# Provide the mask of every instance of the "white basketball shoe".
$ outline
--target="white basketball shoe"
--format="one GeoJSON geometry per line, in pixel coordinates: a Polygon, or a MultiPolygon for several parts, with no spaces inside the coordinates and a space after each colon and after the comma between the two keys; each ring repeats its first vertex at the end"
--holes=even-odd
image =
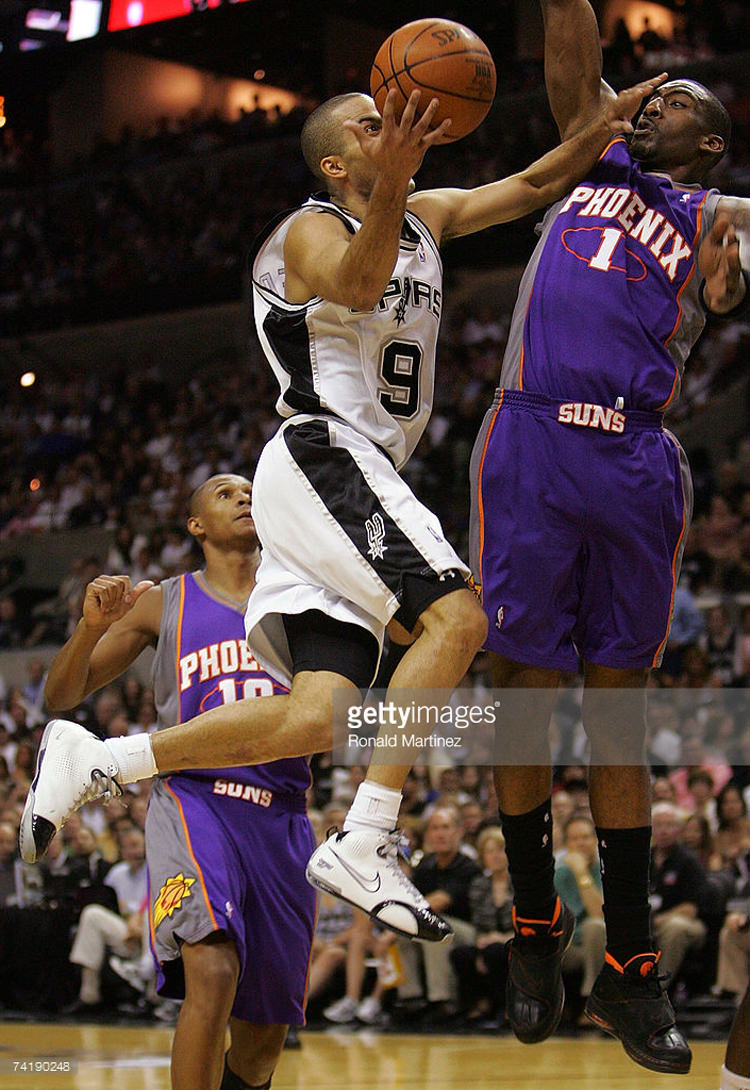
{"type": "Polygon", "coordinates": [[[450,925],[432,910],[426,900],[399,866],[399,847],[401,836],[400,831],[387,832],[375,829],[357,830],[334,833],[317,848],[307,864],[306,877],[313,886],[361,909],[377,922],[408,938],[429,942],[449,942],[454,935],[450,925]]]}
{"type": "Polygon", "coordinates": [[[20,855],[25,862],[32,863],[43,857],[52,838],[73,812],[86,803],[97,798],[111,798],[122,794],[122,789],[115,778],[119,770],[106,744],[77,723],[61,720],[52,720],[45,729],[39,748],[35,776],[26,800],[19,831],[20,855]]]}

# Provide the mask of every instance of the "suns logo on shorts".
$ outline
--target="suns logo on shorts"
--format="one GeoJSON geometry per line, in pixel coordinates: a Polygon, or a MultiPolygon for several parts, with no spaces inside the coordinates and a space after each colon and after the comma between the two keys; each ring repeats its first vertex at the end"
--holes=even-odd
{"type": "Polygon", "coordinates": [[[185,877],[181,872],[177,876],[168,878],[155,898],[153,912],[154,930],[158,927],[163,920],[171,917],[174,912],[181,907],[183,900],[191,895],[190,888],[196,880],[194,877],[185,877]]]}

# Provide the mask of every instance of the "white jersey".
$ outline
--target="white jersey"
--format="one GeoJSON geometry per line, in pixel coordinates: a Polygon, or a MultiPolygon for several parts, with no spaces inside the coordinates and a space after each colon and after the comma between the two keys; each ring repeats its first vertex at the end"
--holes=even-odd
{"type": "Polygon", "coordinates": [[[432,409],[436,348],[442,305],[442,262],[435,242],[425,225],[411,212],[406,213],[396,265],[380,303],[370,311],[354,311],[316,296],[303,304],[290,303],[284,299],[284,241],[294,219],[313,210],[338,216],[353,234],[360,228],[361,222],[325,198],[313,197],[272,226],[256,252],[252,268],[255,324],[260,340],[282,390],[275,406],[280,415],[332,413],[347,422],[355,430],[386,451],[398,469],[407,462],[426,426],[432,409]]]}

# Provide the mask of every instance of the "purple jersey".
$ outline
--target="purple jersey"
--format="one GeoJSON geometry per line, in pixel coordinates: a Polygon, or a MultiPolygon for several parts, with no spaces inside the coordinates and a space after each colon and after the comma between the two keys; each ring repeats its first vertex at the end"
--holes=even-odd
{"type": "MultiPolygon", "coordinates": [[[[160,728],[184,722],[209,709],[245,698],[269,696],[287,691],[260,668],[246,644],[243,611],[212,594],[208,587],[199,583],[194,573],[164,580],[161,585],[163,598],[160,634],[153,666],[154,692],[160,728]]],[[[241,785],[265,790],[266,798],[270,793],[303,794],[310,783],[309,767],[304,757],[239,768],[203,769],[179,774],[215,780],[215,792],[234,796],[242,790],[241,785]]],[[[249,801],[267,804],[261,795],[249,801]]]]}
{"type": "Polygon", "coordinates": [[[614,407],[618,403],[627,410],[662,410],[678,394],[685,361],[703,327],[706,316],[699,296],[701,280],[696,264],[698,247],[712,223],[719,193],[699,188],[675,185],[667,175],[645,172],[631,157],[625,139],[614,139],[591,172],[565,199],[549,210],[542,225],[542,237],[524,273],[513,318],[499,386],[557,398],[614,407]]]}

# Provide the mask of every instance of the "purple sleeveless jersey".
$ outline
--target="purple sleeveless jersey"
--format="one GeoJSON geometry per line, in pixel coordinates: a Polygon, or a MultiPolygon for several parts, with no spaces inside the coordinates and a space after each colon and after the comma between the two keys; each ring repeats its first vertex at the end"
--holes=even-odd
{"type": "Polygon", "coordinates": [[[624,409],[662,410],[678,392],[684,363],[706,320],[699,296],[700,277],[695,268],[698,244],[712,219],[718,193],[694,187],[676,187],[666,175],[646,173],[631,157],[625,140],[617,139],[609,146],[589,176],[548,212],[543,224],[542,237],[523,277],[501,376],[501,385],[556,398],[612,406],[622,397],[624,409]]]}
{"type": "MultiPolygon", "coordinates": [[[[233,1017],[259,1024],[303,1023],[304,998],[315,916],[315,892],[305,880],[305,866],[315,844],[307,816],[305,790],[311,780],[306,760],[299,758],[240,768],[220,768],[179,773],[155,779],[150,796],[146,827],[146,851],[150,877],[151,941],[158,967],[158,989],[161,995],[184,997],[182,943],[197,943],[220,930],[233,940],[240,962],[240,975],[232,1009],[233,1017]]],[[[204,710],[245,698],[258,698],[284,691],[260,669],[245,645],[243,612],[212,595],[192,574],[162,582],[162,620],[152,674],[160,723],[165,726],[192,718],[204,710]]]]}
{"type": "Polygon", "coordinates": [[[540,240],[522,278],[495,400],[486,416],[472,455],[471,560],[491,626],[486,646],[506,657],[538,667],[575,670],[580,656],[591,663],[622,669],[638,669],[659,664],[670,623],[674,591],[692,506],[691,480],[683,451],[663,426],[661,413],[678,393],[686,360],[706,321],[696,260],[699,246],[712,224],[719,196],[715,190],[675,185],[667,175],[645,172],[631,157],[625,140],[614,139],[585,180],[545,215],[540,240]]]}
{"type": "MultiPolygon", "coordinates": [[[[246,643],[243,613],[212,594],[198,582],[194,574],[188,574],[162,584],[164,599],[160,655],[170,656],[172,676],[162,667],[155,675],[156,700],[160,715],[160,725],[186,721],[207,710],[242,699],[268,696],[288,692],[258,666],[246,643]],[[174,708],[172,697],[176,687],[178,705],[174,708]]],[[[192,777],[221,780],[233,784],[244,783],[287,793],[305,792],[310,782],[309,766],[303,757],[229,770],[225,768],[205,769],[188,773],[192,777]]]]}

